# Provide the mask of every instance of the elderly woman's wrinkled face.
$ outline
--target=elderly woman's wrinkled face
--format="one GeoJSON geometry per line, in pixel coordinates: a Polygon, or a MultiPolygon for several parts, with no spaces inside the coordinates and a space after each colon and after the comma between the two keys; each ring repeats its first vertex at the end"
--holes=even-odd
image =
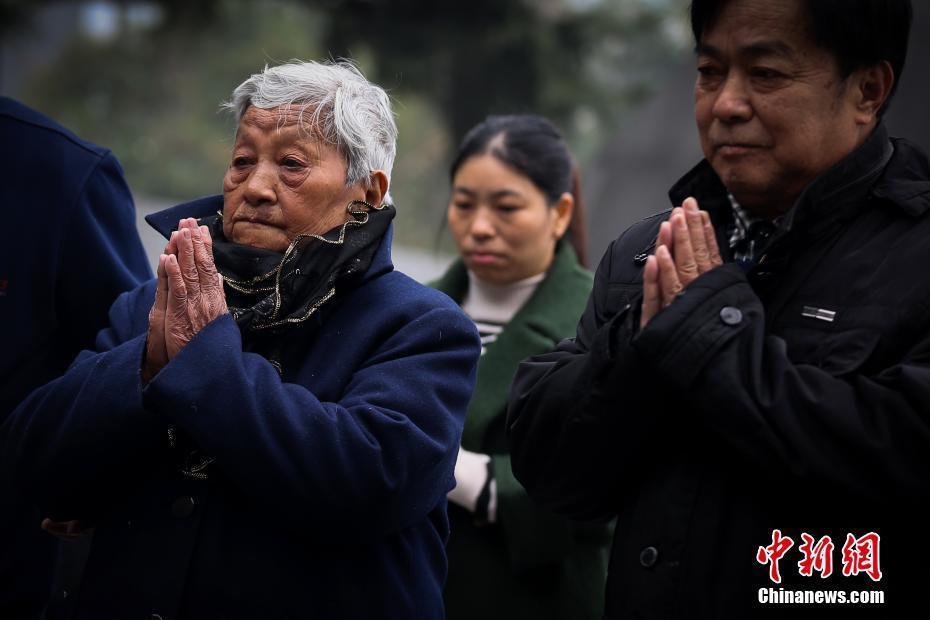
{"type": "Polygon", "coordinates": [[[230,165],[224,179],[223,231],[227,239],[236,243],[282,252],[298,234],[322,234],[347,221],[347,203],[366,199],[366,191],[360,184],[346,187],[346,162],[337,149],[298,125],[299,108],[295,106],[282,116],[282,108],[262,109],[252,106],[247,109],[240,122],[230,165]]]}

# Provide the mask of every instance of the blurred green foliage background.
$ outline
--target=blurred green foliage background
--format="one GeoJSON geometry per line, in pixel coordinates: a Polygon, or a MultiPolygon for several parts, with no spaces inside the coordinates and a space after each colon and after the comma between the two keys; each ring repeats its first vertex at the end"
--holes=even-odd
{"type": "Polygon", "coordinates": [[[85,138],[113,149],[121,161],[134,194],[163,201],[180,201],[219,191],[236,124],[218,108],[236,85],[265,65],[293,59],[354,58],[368,77],[386,88],[394,99],[400,135],[391,193],[399,209],[397,237],[403,244],[432,248],[438,240],[448,196],[447,166],[458,141],[467,129],[491,113],[536,112],[550,117],[562,127],[582,168],[593,158],[626,110],[649,95],[668,59],[691,46],[684,0],[489,0],[417,2],[410,0],[306,0],[186,2],[182,0],[53,3],[0,0],[0,90],[46,113],[85,138]]]}

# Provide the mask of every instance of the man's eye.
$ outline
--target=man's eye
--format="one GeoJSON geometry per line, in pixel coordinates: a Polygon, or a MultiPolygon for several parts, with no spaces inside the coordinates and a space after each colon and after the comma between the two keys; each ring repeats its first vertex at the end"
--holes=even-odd
{"type": "Polygon", "coordinates": [[[706,78],[718,77],[722,73],[717,67],[709,65],[703,65],[697,67],[697,71],[701,77],[706,78]]]}
{"type": "Polygon", "coordinates": [[[512,213],[518,211],[521,207],[518,205],[510,205],[502,204],[497,206],[498,210],[504,213],[512,213]]]}
{"type": "Polygon", "coordinates": [[[466,210],[471,209],[473,205],[469,202],[460,201],[456,201],[452,203],[454,208],[461,210],[466,210]]]}
{"type": "Polygon", "coordinates": [[[251,163],[250,159],[246,157],[241,156],[239,157],[235,157],[232,162],[233,167],[240,168],[247,166],[251,163]]]}
{"type": "Polygon", "coordinates": [[[750,77],[766,80],[777,79],[783,77],[783,74],[773,69],[759,67],[757,68],[753,68],[750,72],[750,77]]]}

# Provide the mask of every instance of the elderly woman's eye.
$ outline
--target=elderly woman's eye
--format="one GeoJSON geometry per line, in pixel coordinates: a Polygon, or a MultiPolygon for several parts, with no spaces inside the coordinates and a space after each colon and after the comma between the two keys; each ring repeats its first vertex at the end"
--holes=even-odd
{"type": "Polygon", "coordinates": [[[304,167],[303,162],[294,158],[285,158],[282,162],[283,167],[296,170],[304,167]]]}
{"type": "Polygon", "coordinates": [[[232,166],[238,168],[244,167],[250,164],[251,162],[249,158],[242,156],[234,157],[232,162],[232,166]]]}

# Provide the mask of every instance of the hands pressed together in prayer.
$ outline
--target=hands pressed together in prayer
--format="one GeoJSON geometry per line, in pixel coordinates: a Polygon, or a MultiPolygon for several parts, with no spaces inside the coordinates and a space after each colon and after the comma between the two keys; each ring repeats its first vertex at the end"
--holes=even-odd
{"type": "Polygon", "coordinates": [[[667,306],[692,282],[702,274],[722,264],[714,229],[707,212],[699,210],[697,201],[693,198],[687,198],[681,207],[675,207],[668,221],[661,223],[654,255],[648,257],[643,274],[643,298],[640,325],[642,329],[663,308],[667,306]]]}
{"type": "Polygon", "coordinates": [[[143,381],[149,381],[202,329],[214,319],[228,312],[222,281],[214,263],[212,251],[212,239],[206,226],[198,226],[195,219],[189,218],[179,221],[178,230],[172,233],[164,252],[160,257],[157,272],[158,281],[155,301],[150,312],[145,362],[143,366],[143,381]]]}
{"type": "MultiPolygon", "coordinates": [[[[178,230],[173,232],[164,252],[160,257],[157,272],[158,281],[155,301],[150,311],[145,361],[142,370],[143,381],[148,382],[204,327],[214,319],[228,312],[221,277],[215,267],[212,251],[212,241],[207,227],[197,225],[196,220],[189,218],[179,222],[178,230]]],[[[58,521],[46,518],[42,521],[41,528],[62,540],[74,540],[91,531],[76,520],[58,521]]]]}

